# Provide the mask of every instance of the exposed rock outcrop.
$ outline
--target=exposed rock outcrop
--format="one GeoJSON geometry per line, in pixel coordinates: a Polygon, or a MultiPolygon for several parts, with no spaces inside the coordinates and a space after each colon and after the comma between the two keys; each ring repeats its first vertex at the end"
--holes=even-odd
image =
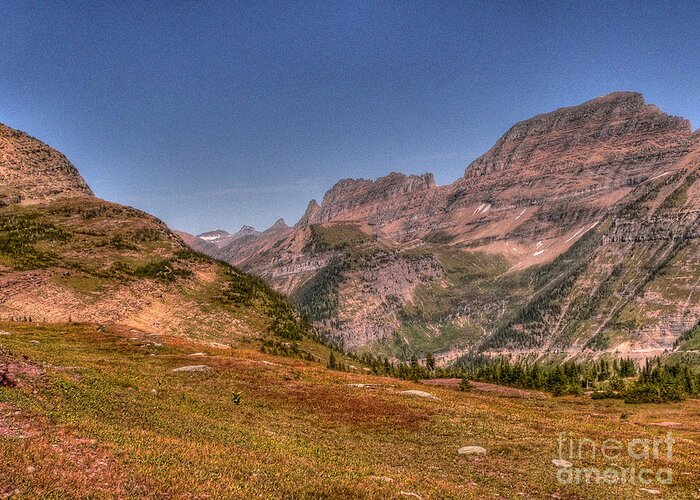
{"type": "Polygon", "coordinates": [[[649,166],[644,163],[682,154],[691,132],[690,122],[686,119],[669,116],[663,113],[655,106],[645,104],[641,94],[632,92],[616,92],[592,100],[580,105],[564,108],[523,121],[514,126],[484,155],[472,163],[464,173],[467,178],[483,176],[495,172],[507,170],[517,172],[532,169],[534,173],[546,173],[563,169],[600,168],[607,161],[614,163],[626,158],[642,159],[633,166],[640,170],[649,166]]]}
{"type": "Polygon", "coordinates": [[[25,133],[0,124],[0,205],[15,204],[31,204],[44,203],[63,198],[90,197],[94,196],[92,191],[75,168],[63,154],[25,133]]]}
{"type": "Polygon", "coordinates": [[[318,220],[318,216],[320,212],[320,206],[314,198],[309,203],[306,210],[304,214],[297,223],[294,227],[302,228],[307,226],[312,223],[314,223],[318,220]]]}
{"type": "Polygon", "coordinates": [[[310,219],[309,223],[320,223],[333,220],[352,219],[361,213],[365,214],[391,209],[391,203],[404,195],[413,194],[431,189],[436,186],[433,175],[429,173],[420,176],[412,175],[407,176],[399,173],[392,173],[374,181],[363,179],[345,179],[338,182],[325,194],[320,209],[314,218],[310,219]]]}
{"type": "Polygon", "coordinates": [[[264,233],[269,233],[289,229],[289,226],[288,226],[283,218],[279,218],[271,227],[264,231],[264,233]]]}

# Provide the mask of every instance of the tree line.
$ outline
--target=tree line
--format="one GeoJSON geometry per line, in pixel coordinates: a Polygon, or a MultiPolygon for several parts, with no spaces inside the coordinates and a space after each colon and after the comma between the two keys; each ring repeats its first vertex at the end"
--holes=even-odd
{"type": "MultiPolygon", "coordinates": [[[[694,372],[689,365],[681,363],[665,363],[660,356],[648,361],[640,368],[632,358],[601,359],[590,361],[547,362],[528,360],[512,360],[506,357],[490,358],[478,355],[462,359],[458,365],[447,367],[437,366],[433,353],[426,353],[424,359],[419,359],[415,354],[405,361],[392,361],[388,357],[366,353],[355,355],[351,353],[344,355],[366,366],[372,374],[416,381],[421,379],[442,378],[460,378],[465,382],[460,385],[460,390],[468,390],[470,386],[468,382],[472,380],[519,388],[546,391],[555,396],[590,394],[593,399],[617,398],[629,403],[654,403],[677,402],[689,398],[700,396],[700,374],[694,372]]],[[[328,368],[347,371],[347,367],[332,350],[328,368]]]]}

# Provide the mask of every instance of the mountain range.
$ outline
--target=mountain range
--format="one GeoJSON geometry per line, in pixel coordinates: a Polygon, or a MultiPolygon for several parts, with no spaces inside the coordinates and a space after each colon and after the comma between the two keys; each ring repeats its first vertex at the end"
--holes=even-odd
{"type": "Polygon", "coordinates": [[[697,396],[698,381],[688,365],[698,363],[699,317],[698,191],[699,139],[686,120],[666,116],[636,94],[616,94],[519,123],[452,185],[437,187],[431,174],[340,181],[291,228],[281,220],[263,232],[246,227],[234,235],[218,229],[198,237],[175,232],[149,213],[99,199],[64,155],[25,133],[0,125],[0,496],[7,498],[474,498],[525,496],[560,498],[694,497],[698,476],[698,400],[678,401],[697,396]],[[643,475],[607,485],[608,471],[646,471],[660,461],[622,455],[609,464],[600,457],[562,456],[562,436],[590,435],[601,443],[663,442],[673,429],[673,482],[647,484],[643,475]],[[637,373],[633,362],[602,356],[593,363],[512,363],[474,359],[480,370],[438,366],[424,353],[435,352],[443,362],[477,354],[596,356],[609,351],[646,358],[664,349],[679,351],[637,373]],[[606,474],[584,481],[561,482],[561,471],[596,471],[602,463],[606,474]],[[627,394],[655,397],[630,401],[674,403],[628,406],[627,394]],[[670,399],[680,382],[691,389],[670,399]],[[328,341],[360,355],[329,349],[328,341]],[[257,277],[218,259],[238,263],[257,277]],[[499,379],[482,378],[490,369],[499,379]],[[188,244],[217,258],[192,251],[188,244]]]}
{"type": "Polygon", "coordinates": [[[393,173],[375,180],[343,179],[333,186],[319,203],[313,199],[295,227],[277,224],[266,231],[223,236],[210,246],[207,235],[186,238],[192,247],[263,278],[276,289],[290,296],[329,341],[349,350],[399,356],[435,351],[444,363],[465,355],[549,353],[596,356],[606,351],[642,358],[683,347],[700,318],[700,182],[700,133],[693,132],[689,120],[667,115],[634,92],[615,92],[572,107],[563,108],[517,123],[487,152],[467,166],[463,177],[449,185],[438,186],[430,172],[419,176],[393,173]]]}

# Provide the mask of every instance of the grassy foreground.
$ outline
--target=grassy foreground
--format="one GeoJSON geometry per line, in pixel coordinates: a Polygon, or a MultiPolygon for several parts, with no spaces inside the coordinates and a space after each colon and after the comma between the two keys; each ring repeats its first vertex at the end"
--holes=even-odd
{"type": "MultiPolygon", "coordinates": [[[[0,495],[22,498],[46,497],[263,498],[481,498],[485,497],[642,498],[661,495],[665,498],[698,498],[700,485],[700,401],[663,405],[627,405],[615,400],[593,401],[583,398],[554,398],[513,390],[489,390],[485,385],[468,392],[389,379],[329,371],[315,363],[176,338],[169,338],[116,328],[102,331],[91,325],[46,325],[0,323],[0,366],[14,379],[0,388],[0,495]],[[574,439],[587,438],[599,443],[612,438],[622,440],[664,438],[672,430],[674,439],[673,458],[640,459],[635,466],[673,469],[673,484],[559,484],[552,460],[558,457],[558,437],[561,432],[574,439]],[[486,448],[486,455],[458,455],[458,448],[473,445],[486,448]],[[405,390],[423,390],[437,397],[439,401],[400,393],[405,390]],[[177,367],[206,364],[208,371],[173,372],[177,367]]],[[[574,467],[630,467],[632,460],[626,454],[613,462],[588,455],[574,467]]]]}

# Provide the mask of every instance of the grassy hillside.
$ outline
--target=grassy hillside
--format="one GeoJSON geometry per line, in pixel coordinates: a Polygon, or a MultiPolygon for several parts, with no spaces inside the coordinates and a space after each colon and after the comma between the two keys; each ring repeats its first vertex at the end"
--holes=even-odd
{"type": "Polygon", "coordinates": [[[260,279],[246,274],[231,266],[193,252],[160,221],[137,210],[95,199],[62,200],[43,206],[9,206],[0,208],[0,282],[3,299],[0,305],[0,318],[36,322],[83,322],[125,325],[151,333],[180,335],[193,338],[233,342],[249,341],[270,335],[292,341],[313,337],[313,331],[287,300],[260,279]]]}
{"type": "MultiPolygon", "coordinates": [[[[255,350],[226,348],[205,342],[88,325],[43,325],[0,323],[0,371],[4,374],[0,394],[0,492],[21,497],[93,497],[106,498],[145,497],[212,498],[459,498],[510,497],[625,498],[648,495],[640,485],[560,485],[556,479],[557,437],[563,432],[595,440],[665,437],[670,424],[677,443],[672,458],[637,462],[637,467],[672,467],[674,483],[669,486],[649,485],[668,498],[690,498],[697,494],[699,411],[698,401],[663,406],[625,406],[622,402],[550,397],[480,384],[470,392],[373,377],[328,371],[315,363],[263,354],[255,350]],[[485,447],[486,455],[457,455],[458,448],[473,445],[485,447]],[[438,401],[401,393],[414,388],[430,392],[438,401]],[[174,372],[179,367],[206,364],[208,371],[174,372]]],[[[601,458],[578,461],[575,466],[610,466],[601,458]]],[[[631,466],[629,458],[614,461],[619,468],[631,466]]]]}

